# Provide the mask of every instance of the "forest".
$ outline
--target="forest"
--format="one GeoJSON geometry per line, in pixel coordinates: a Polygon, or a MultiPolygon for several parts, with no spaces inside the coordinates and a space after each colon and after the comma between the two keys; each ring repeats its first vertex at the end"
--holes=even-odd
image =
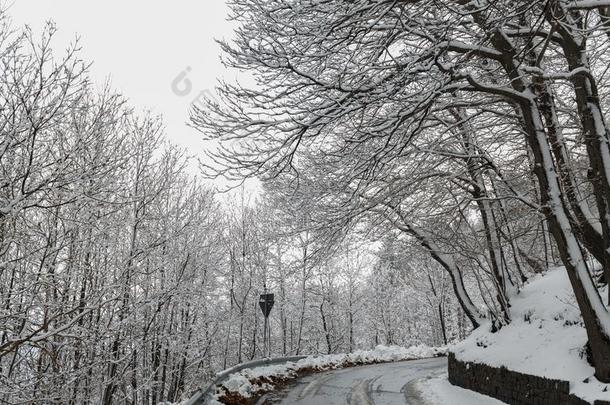
{"type": "Polygon", "coordinates": [[[501,329],[512,323],[511,300],[531,277],[553,266],[565,266],[587,336],[589,360],[599,381],[610,382],[610,297],[600,293],[610,278],[610,154],[608,122],[610,2],[603,0],[491,1],[381,0],[327,1],[295,0],[229,0],[235,36],[221,44],[226,67],[253,76],[250,84],[220,81],[214,96],[190,110],[190,125],[218,145],[198,160],[167,139],[162,118],[142,112],[109,84],[101,90],[92,84],[88,62],[81,57],[78,44],[67,50],[53,48],[56,28],[51,22],[41,36],[12,25],[8,15],[0,10],[0,403],[46,403],[156,404],[182,401],[218,371],[252,359],[304,354],[343,353],[382,345],[445,345],[462,340],[475,328],[501,329]],[[266,291],[276,295],[267,340],[258,299],[266,291]],[[211,180],[221,177],[231,186],[219,187],[211,180]]]}

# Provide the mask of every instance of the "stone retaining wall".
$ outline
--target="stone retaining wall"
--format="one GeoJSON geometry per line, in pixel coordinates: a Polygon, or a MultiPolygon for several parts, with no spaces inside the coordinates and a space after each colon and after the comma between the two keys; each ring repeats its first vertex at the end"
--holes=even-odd
{"type": "MultiPolygon", "coordinates": [[[[509,370],[503,367],[497,368],[483,364],[468,362],[463,362],[456,359],[454,353],[449,353],[448,367],[449,381],[454,385],[474,391],[498,399],[511,405],[592,405],[588,402],[569,393],[570,387],[568,381],[555,380],[521,373],[509,370]]],[[[610,405],[608,401],[596,401],[593,405],[610,405]]]]}

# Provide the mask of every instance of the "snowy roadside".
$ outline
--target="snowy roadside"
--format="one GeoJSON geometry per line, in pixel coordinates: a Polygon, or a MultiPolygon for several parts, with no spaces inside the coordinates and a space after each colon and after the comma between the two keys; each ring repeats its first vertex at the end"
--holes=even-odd
{"type": "Polygon", "coordinates": [[[443,374],[433,378],[421,380],[416,383],[415,387],[423,403],[427,405],[445,405],[449,404],[454,405],[505,405],[505,403],[487,396],[476,393],[472,391],[453,386],[448,380],[447,372],[443,374]]]}
{"type": "Polygon", "coordinates": [[[392,346],[378,346],[374,349],[366,351],[360,350],[352,353],[315,356],[310,356],[296,362],[290,362],[285,364],[245,369],[230,376],[221,384],[217,386],[212,405],[227,404],[247,404],[252,403],[261,396],[303,375],[313,373],[354,366],[444,356],[447,352],[446,348],[432,348],[422,345],[407,348],[392,346]]]}

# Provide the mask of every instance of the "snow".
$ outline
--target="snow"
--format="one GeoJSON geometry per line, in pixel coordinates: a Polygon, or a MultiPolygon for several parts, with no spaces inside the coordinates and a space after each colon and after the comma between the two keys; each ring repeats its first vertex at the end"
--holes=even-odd
{"type": "Polygon", "coordinates": [[[421,381],[416,385],[422,398],[430,405],[444,405],[448,404],[455,405],[504,405],[505,403],[487,396],[482,395],[469,390],[454,386],[448,381],[446,373],[440,376],[421,381]]]}
{"type": "Polygon", "coordinates": [[[310,356],[296,363],[297,368],[303,368],[312,367],[324,369],[335,368],[347,363],[365,363],[388,362],[435,357],[446,354],[446,348],[432,348],[425,345],[414,346],[407,348],[396,346],[388,346],[380,345],[371,350],[358,350],[352,353],[317,356],[310,356]]]}
{"type": "Polygon", "coordinates": [[[315,356],[309,356],[296,362],[290,362],[283,364],[246,369],[230,375],[217,389],[216,401],[222,396],[223,390],[238,393],[244,397],[248,398],[259,392],[265,392],[273,390],[274,386],[266,382],[262,383],[254,381],[263,377],[269,377],[285,379],[293,379],[297,377],[299,370],[314,369],[318,372],[336,369],[356,364],[369,364],[438,357],[446,354],[447,349],[443,347],[439,348],[433,348],[423,345],[414,346],[407,348],[396,346],[388,346],[380,345],[371,350],[360,350],[350,353],[315,356]]]}
{"type": "Polygon", "coordinates": [[[490,328],[485,325],[474,331],[468,339],[449,348],[459,360],[486,364],[497,367],[502,366],[514,371],[551,378],[570,381],[571,392],[585,400],[602,399],[610,400],[610,392],[603,392],[607,385],[598,381],[593,375],[595,370],[588,364],[584,355],[584,349],[587,339],[578,308],[565,269],[560,267],[535,277],[511,300],[513,321],[496,333],[489,333],[490,328]]]}

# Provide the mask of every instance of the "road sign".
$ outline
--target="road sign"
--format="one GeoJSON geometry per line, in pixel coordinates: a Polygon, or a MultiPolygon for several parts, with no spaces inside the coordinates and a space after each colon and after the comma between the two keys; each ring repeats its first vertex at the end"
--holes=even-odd
{"type": "Polygon", "coordinates": [[[274,304],[274,294],[270,293],[264,293],[266,294],[261,294],[259,300],[259,305],[266,319],[269,315],[274,304]]]}

